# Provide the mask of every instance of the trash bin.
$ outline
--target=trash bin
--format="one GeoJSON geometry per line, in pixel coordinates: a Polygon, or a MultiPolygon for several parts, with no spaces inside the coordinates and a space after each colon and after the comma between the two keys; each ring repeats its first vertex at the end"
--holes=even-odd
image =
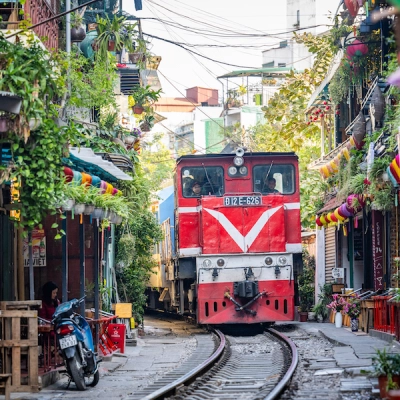
{"type": "Polygon", "coordinates": [[[108,335],[113,343],[115,344],[122,354],[125,352],[126,338],[126,325],[124,324],[109,324],[108,329],[108,335]]]}

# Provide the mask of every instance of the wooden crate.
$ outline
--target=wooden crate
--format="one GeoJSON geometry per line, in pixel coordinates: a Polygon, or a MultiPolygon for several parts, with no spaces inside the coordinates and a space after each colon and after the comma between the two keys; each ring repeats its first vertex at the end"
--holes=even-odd
{"type": "Polygon", "coordinates": [[[40,300],[32,300],[28,301],[0,301],[0,310],[36,310],[42,307],[42,301],[40,300]]]}
{"type": "Polygon", "coordinates": [[[10,392],[36,392],[39,390],[38,379],[38,328],[37,311],[15,310],[0,310],[0,348],[1,374],[11,374],[11,381],[10,392]]]}

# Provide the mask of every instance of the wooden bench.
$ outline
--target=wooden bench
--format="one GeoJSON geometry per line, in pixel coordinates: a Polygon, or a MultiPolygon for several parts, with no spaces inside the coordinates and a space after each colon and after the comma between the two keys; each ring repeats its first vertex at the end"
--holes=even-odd
{"type": "Polygon", "coordinates": [[[0,393],[4,394],[5,396],[5,400],[10,400],[11,377],[13,375],[9,374],[0,374],[0,393]]]}

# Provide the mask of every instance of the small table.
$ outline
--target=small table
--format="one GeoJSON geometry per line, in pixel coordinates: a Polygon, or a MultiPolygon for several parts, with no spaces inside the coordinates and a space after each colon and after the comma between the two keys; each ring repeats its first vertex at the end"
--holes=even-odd
{"type": "Polygon", "coordinates": [[[50,324],[38,325],[38,333],[43,335],[43,344],[42,348],[43,354],[43,364],[45,372],[51,370],[51,354],[52,338],[54,338],[54,353],[56,353],[56,336],[54,330],[54,326],[50,324]]]}

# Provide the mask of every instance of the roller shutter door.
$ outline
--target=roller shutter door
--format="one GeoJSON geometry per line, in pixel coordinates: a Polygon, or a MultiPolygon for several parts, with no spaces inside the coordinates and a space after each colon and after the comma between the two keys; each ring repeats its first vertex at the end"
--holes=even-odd
{"type": "Polygon", "coordinates": [[[325,231],[325,283],[333,283],[334,279],[332,276],[332,270],[336,265],[336,231],[335,227],[328,227],[325,231]]]}

